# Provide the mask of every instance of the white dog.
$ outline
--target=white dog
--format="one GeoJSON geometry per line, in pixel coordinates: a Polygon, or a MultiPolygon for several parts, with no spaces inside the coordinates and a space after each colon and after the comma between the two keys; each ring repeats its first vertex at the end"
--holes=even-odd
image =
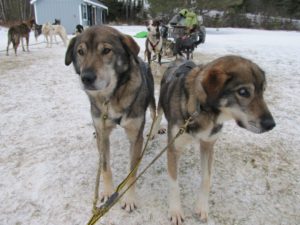
{"type": "Polygon", "coordinates": [[[47,47],[52,47],[53,39],[53,35],[56,43],[57,43],[56,36],[57,35],[59,35],[63,42],[66,47],[67,45],[68,39],[67,34],[65,28],[61,25],[52,25],[52,24],[48,22],[49,23],[44,24],[42,28],[42,32],[46,39],[47,43],[47,47]]]}
{"type": "Polygon", "coordinates": [[[161,66],[161,62],[162,50],[163,40],[160,33],[160,21],[158,20],[148,20],[150,21],[146,21],[146,26],[148,31],[148,35],[146,40],[145,45],[144,59],[146,62],[146,58],[148,59],[148,63],[150,64],[152,59],[151,56],[152,53],[157,59],[158,57],[158,62],[161,66]]]}

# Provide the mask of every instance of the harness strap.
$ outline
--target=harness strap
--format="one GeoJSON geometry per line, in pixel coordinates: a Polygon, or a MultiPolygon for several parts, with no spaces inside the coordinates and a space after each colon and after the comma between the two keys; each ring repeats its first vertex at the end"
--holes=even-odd
{"type": "Polygon", "coordinates": [[[155,51],[156,46],[159,44],[160,40],[159,40],[154,44],[148,39],[153,51],[155,51]]]}

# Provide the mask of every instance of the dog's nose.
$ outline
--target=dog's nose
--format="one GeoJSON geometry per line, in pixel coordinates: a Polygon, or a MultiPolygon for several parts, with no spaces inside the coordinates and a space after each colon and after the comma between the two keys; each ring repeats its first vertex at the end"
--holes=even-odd
{"type": "Polygon", "coordinates": [[[84,71],[81,76],[82,83],[83,82],[85,85],[89,85],[94,84],[92,83],[96,80],[96,76],[95,73],[94,73],[91,71],[84,71]]]}
{"type": "Polygon", "coordinates": [[[273,117],[269,114],[262,116],[261,119],[261,127],[266,131],[272,130],[276,125],[274,120],[273,117]]]}

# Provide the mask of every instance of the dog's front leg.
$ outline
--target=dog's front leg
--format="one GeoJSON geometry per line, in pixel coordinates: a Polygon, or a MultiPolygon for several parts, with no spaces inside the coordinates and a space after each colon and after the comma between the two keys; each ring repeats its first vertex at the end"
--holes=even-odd
{"type": "Polygon", "coordinates": [[[27,52],[29,52],[29,35],[27,35],[26,38],[26,44],[27,52]]]}
{"type": "Polygon", "coordinates": [[[44,36],[46,40],[47,43],[46,48],[50,47],[49,46],[49,42],[48,35],[45,34],[44,36]]]}
{"type": "Polygon", "coordinates": [[[50,48],[52,48],[53,38],[53,34],[51,32],[50,34],[50,48]]]}
{"type": "Polygon", "coordinates": [[[151,62],[151,51],[149,50],[147,50],[147,55],[148,63],[150,66],[151,62]]]}
{"type": "MultiPolygon", "coordinates": [[[[6,52],[7,57],[9,54],[9,48],[11,41],[8,37],[8,42],[6,52]]],[[[15,56],[17,54],[16,51],[16,49],[14,48],[15,52],[15,56]]],[[[14,47],[14,43],[13,46],[14,47]]]]}
{"type": "Polygon", "coordinates": [[[199,218],[203,221],[207,221],[208,215],[208,200],[210,188],[211,177],[211,173],[213,161],[213,152],[214,154],[213,148],[215,141],[210,142],[200,141],[201,161],[201,171],[202,175],[199,198],[197,203],[196,204],[196,213],[201,217],[199,218]]]}
{"type": "Polygon", "coordinates": [[[56,34],[54,34],[54,39],[56,43],[57,44],[58,44],[57,37],[56,39],[56,34]]]}
{"type": "MultiPolygon", "coordinates": [[[[130,122],[129,122],[127,126],[124,126],[125,130],[126,133],[130,142],[130,171],[134,168],[139,160],[140,160],[143,143],[143,133],[145,121],[145,120],[144,116],[143,118],[136,118],[130,122]]],[[[136,201],[135,184],[133,184],[126,194],[124,198],[124,202],[122,208],[128,212],[130,212],[136,209],[136,201]]],[[[127,184],[128,186],[132,184],[132,182],[134,182],[136,178],[136,170],[129,179],[127,184]]]]}
{"type": "Polygon", "coordinates": [[[158,61],[160,66],[161,64],[161,59],[162,55],[161,57],[162,52],[161,50],[158,54],[158,61]]]}
{"type": "Polygon", "coordinates": [[[22,49],[25,53],[24,42],[23,37],[21,36],[20,38],[21,40],[22,49]]]}
{"type": "Polygon", "coordinates": [[[145,50],[144,53],[144,59],[145,63],[147,59],[147,55],[148,53],[147,52],[149,51],[145,50]]]}
{"type": "MultiPolygon", "coordinates": [[[[178,164],[180,156],[180,151],[178,151],[181,146],[179,141],[178,138],[175,142],[175,145],[173,144],[170,145],[167,152],[168,169],[169,179],[170,188],[169,201],[169,210],[171,223],[174,225],[181,225],[184,221],[184,216],[182,210],[180,198],[180,193],[178,181],[177,177],[178,169],[178,164]]],[[[168,144],[173,138],[172,132],[169,125],[168,127],[168,144]]]]}
{"type": "Polygon", "coordinates": [[[104,188],[103,192],[101,192],[101,202],[105,201],[112,195],[113,191],[112,173],[110,165],[110,147],[109,136],[111,132],[113,127],[109,126],[104,126],[102,119],[98,118],[98,119],[93,118],[96,131],[97,147],[98,147],[99,155],[101,158],[102,165],[101,166],[101,173],[103,178],[104,188]]]}

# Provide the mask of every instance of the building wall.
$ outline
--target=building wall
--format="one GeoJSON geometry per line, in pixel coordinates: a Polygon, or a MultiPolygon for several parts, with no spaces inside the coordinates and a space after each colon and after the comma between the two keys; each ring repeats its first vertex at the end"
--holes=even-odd
{"type": "Polygon", "coordinates": [[[97,14],[96,23],[98,24],[102,24],[106,21],[103,21],[103,15],[105,12],[103,11],[107,11],[100,8],[97,8],[96,12],[97,14]]]}
{"type": "Polygon", "coordinates": [[[90,24],[99,25],[103,24],[104,22],[103,16],[105,15],[105,12],[103,12],[107,10],[104,9],[99,7],[95,7],[93,6],[92,5],[91,10],[96,10],[94,11],[95,15],[95,22],[93,17],[91,13],[91,15],[90,20],[94,20],[93,21],[89,21],[84,19],[83,17],[82,19],[82,25],[85,26],[90,26],[90,24]]]}
{"type": "Polygon", "coordinates": [[[35,10],[37,22],[39,24],[43,24],[47,22],[49,22],[53,23],[55,18],[59,19],[61,20],[61,24],[66,28],[68,34],[70,34],[74,33],[75,26],[80,23],[79,6],[81,5],[82,1],[83,0],[39,0],[35,2],[36,6],[36,12],[35,10]]]}
{"type": "MultiPolygon", "coordinates": [[[[47,22],[53,23],[55,18],[56,18],[61,20],[61,24],[65,27],[68,34],[74,33],[76,25],[81,24],[85,26],[89,25],[87,20],[81,19],[81,13],[82,9],[81,5],[83,2],[83,0],[39,0],[35,2],[35,7],[36,20],[38,24],[43,24],[47,22]]],[[[95,24],[103,24],[103,15],[104,13],[102,8],[96,7],[96,19],[95,24]]]]}

